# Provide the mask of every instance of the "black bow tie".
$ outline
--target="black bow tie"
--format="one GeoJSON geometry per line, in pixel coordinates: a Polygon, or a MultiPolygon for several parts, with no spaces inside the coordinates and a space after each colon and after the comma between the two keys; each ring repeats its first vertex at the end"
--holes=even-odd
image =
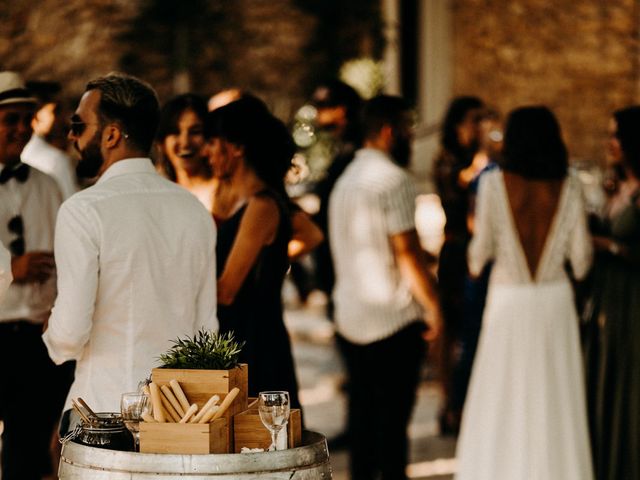
{"type": "Polygon", "coordinates": [[[23,163],[19,163],[16,167],[7,167],[6,165],[0,173],[0,184],[4,184],[10,180],[10,179],[15,177],[17,181],[23,183],[28,179],[30,169],[28,165],[23,163]]]}

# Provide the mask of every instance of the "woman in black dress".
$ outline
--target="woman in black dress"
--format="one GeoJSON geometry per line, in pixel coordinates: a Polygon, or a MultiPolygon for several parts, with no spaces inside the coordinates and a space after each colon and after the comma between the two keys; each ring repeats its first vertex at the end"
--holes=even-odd
{"type": "Polygon", "coordinates": [[[609,165],[619,176],[601,217],[592,219],[592,232],[596,255],[592,277],[591,291],[583,312],[585,323],[585,352],[587,364],[587,389],[593,454],[597,480],[640,479],[640,135],[640,106],[631,106],[615,112],[610,120],[607,154],[609,165]]]}
{"type": "Polygon", "coordinates": [[[249,395],[254,396],[262,390],[287,390],[290,394],[292,407],[299,407],[298,389],[289,337],[283,321],[282,286],[289,264],[287,249],[292,230],[287,196],[284,186],[284,178],[295,152],[295,145],[285,125],[271,114],[260,100],[248,96],[208,113],[205,131],[209,142],[209,156],[214,175],[238,202],[223,219],[214,214],[218,223],[217,256],[218,282],[218,315],[221,333],[233,331],[237,340],[246,342],[240,359],[249,365],[249,395]]]}

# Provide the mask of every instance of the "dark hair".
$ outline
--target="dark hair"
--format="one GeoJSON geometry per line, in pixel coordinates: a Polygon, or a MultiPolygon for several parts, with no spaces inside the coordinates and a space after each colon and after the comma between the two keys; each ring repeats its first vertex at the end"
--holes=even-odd
{"type": "Polygon", "coordinates": [[[475,96],[460,96],[453,99],[450,103],[442,124],[441,137],[441,144],[444,149],[462,161],[467,155],[466,148],[459,143],[457,128],[463,121],[468,112],[471,110],[484,108],[484,104],[482,100],[475,96]]]}
{"type": "Polygon", "coordinates": [[[401,125],[406,119],[406,115],[411,109],[408,103],[402,98],[397,96],[383,95],[379,95],[365,102],[362,111],[361,122],[364,139],[370,139],[376,136],[385,125],[390,125],[395,128],[401,125]]]}
{"type": "Polygon", "coordinates": [[[629,167],[636,177],[640,178],[640,106],[632,106],[616,111],[613,115],[616,121],[616,137],[619,141],[624,155],[624,162],[629,167]]]}
{"type": "Polygon", "coordinates": [[[33,96],[37,98],[40,105],[44,105],[48,103],[58,103],[58,96],[61,90],[61,84],[56,81],[27,81],[26,86],[33,96]]]}
{"type": "Polygon", "coordinates": [[[347,125],[343,136],[346,141],[360,142],[359,117],[363,102],[362,98],[353,87],[338,79],[331,79],[317,85],[312,96],[312,104],[319,108],[345,106],[347,125]]]}
{"type": "Polygon", "coordinates": [[[528,106],[515,109],[509,114],[506,124],[503,149],[504,169],[531,179],[560,179],[566,176],[568,165],[568,153],[562,138],[560,127],[554,115],[546,106],[528,106]]]}
{"type": "MultiPolygon", "coordinates": [[[[160,111],[158,127],[155,138],[157,142],[161,144],[167,136],[178,133],[178,125],[181,115],[186,111],[193,111],[204,125],[208,111],[206,102],[204,98],[198,95],[191,93],[186,93],[177,96],[171,99],[164,105],[160,111]]],[[[169,179],[176,182],[176,175],[174,167],[160,148],[160,156],[159,160],[160,166],[169,179]]],[[[206,163],[208,161],[202,160],[206,163]]]]}
{"type": "Polygon", "coordinates": [[[249,167],[272,189],[287,198],[284,182],[284,178],[290,167],[292,158],[296,150],[296,146],[285,124],[270,113],[264,102],[255,96],[246,94],[239,99],[208,113],[205,124],[205,135],[209,138],[219,138],[244,148],[244,158],[249,167]]]}
{"type": "Polygon", "coordinates": [[[119,123],[124,132],[126,141],[139,150],[148,153],[153,142],[159,118],[159,105],[157,95],[150,85],[134,77],[117,73],[113,73],[93,80],[88,83],[85,90],[98,90],[101,94],[98,110],[100,121],[104,124],[111,122],[119,123]]]}

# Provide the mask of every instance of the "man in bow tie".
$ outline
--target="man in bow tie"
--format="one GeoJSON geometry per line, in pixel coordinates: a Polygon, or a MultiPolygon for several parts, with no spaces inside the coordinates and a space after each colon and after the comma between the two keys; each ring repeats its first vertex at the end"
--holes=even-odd
{"type": "Polygon", "coordinates": [[[60,411],[71,381],[72,365],[56,366],[50,359],[41,337],[44,324],[48,318],[56,295],[53,251],[54,225],[62,197],[56,182],[49,176],[20,162],[20,156],[32,133],[31,123],[36,103],[19,75],[13,72],[0,72],[0,241],[10,251],[13,280],[0,307],[0,376],[2,383],[0,390],[0,419],[3,423],[1,464],[3,480],[20,479],[40,479],[53,471],[50,449],[52,434],[56,429],[60,411]]]}

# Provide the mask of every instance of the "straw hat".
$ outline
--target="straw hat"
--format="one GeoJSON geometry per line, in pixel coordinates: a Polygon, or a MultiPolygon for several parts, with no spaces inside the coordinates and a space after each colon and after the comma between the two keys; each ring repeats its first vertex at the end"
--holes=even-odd
{"type": "Polygon", "coordinates": [[[24,81],[18,73],[9,71],[0,72],[0,105],[20,103],[30,103],[34,104],[38,102],[27,89],[24,81]]]}

